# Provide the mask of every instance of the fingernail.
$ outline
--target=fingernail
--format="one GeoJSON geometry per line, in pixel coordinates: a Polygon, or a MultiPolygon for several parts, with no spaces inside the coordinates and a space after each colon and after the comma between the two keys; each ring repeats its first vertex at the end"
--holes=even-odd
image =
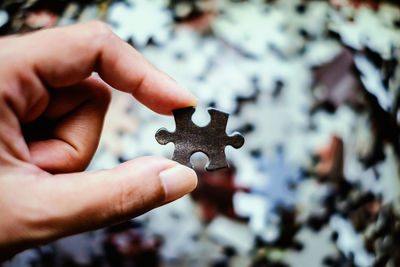
{"type": "Polygon", "coordinates": [[[194,170],[180,164],[177,164],[161,172],[159,175],[163,184],[166,196],[165,202],[169,202],[179,198],[188,193],[194,190],[197,185],[197,176],[194,170]]]}

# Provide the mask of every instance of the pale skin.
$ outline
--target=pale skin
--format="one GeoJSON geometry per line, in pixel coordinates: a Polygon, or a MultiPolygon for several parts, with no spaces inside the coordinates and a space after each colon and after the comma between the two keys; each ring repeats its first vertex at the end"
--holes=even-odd
{"type": "Polygon", "coordinates": [[[196,105],[196,98],[167,75],[154,67],[136,50],[113,34],[105,24],[98,22],[91,22],[82,24],[39,31],[30,34],[0,38],[0,252],[0,262],[27,248],[47,243],[62,237],[100,228],[127,220],[178,198],[196,188],[197,178],[194,171],[170,160],[158,157],[144,157],[130,160],[109,170],[84,172],[97,148],[105,114],[111,98],[111,87],[128,93],[155,112],[168,115],[173,109],[196,105]]]}

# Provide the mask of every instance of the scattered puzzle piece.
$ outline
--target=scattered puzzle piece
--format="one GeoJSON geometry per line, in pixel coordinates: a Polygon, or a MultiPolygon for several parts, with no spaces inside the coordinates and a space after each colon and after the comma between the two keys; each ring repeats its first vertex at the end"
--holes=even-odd
{"type": "Polygon", "coordinates": [[[173,111],[176,125],[176,130],[172,133],[163,128],[157,131],[155,138],[160,144],[164,145],[170,142],[175,143],[175,148],[173,156],[173,160],[192,168],[189,157],[196,152],[203,152],[208,156],[209,162],[206,168],[209,171],[228,167],[225,155],[225,146],[230,145],[236,148],[240,148],[244,144],[244,139],[242,135],[238,133],[228,136],[226,133],[226,126],[229,114],[213,109],[209,109],[208,112],[211,117],[210,123],[204,127],[199,127],[192,122],[191,118],[195,110],[193,107],[188,107],[173,111]]]}

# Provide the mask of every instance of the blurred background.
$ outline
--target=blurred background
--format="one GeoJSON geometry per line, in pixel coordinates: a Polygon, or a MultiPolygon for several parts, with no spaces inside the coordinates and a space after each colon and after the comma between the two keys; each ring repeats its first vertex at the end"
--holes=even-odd
{"type": "MultiPolygon", "coordinates": [[[[207,107],[214,107],[230,113],[226,132],[240,131],[245,137],[245,144],[239,151],[227,146],[226,152],[231,168],[213,172],[204,172],[207,157],[197,153],[191,158],[199,176],[199,186],[191,195],[120,225],[63,239],[45,246],[28,250],[16,256],[4,266],[255,266],[400,266],[400,179],[399,175],[400,73],[400,5],[398,1],[358,0],[305,1],[297,0],[191,0],[68,1],[64,0],[2,0],[0,4],[0,35],[7,35],[97,19],[105,21],[116,34],[140,51],[150,61],[193,92],[199,99],[199,105],[193,117],[195,124],[206,125],[209,120],[207,107]]],[[[154,134],[161,126],[174,131],[174,118],[155,114],[124,93],[115,92],[106,121],[100,146],[90,166],[90,170],[109,168],[132,158],[147,155],[172,156],[173,144],[162,146],[155,141],[154,134]]]]}

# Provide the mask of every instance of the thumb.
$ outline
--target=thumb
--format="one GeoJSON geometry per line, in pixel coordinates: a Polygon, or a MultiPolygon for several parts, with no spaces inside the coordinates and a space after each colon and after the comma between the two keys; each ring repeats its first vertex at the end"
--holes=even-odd
{"type": "Polygon", "coordinates": [[[132,218],[152,209],[177,199],[192,191],[197,186],[197,178],[195,172],[191,169],[173,161],[158,157],[142,157],[119,165],[113,169],[107,170],[49,176],[30,184],[26,189],[26,194],[31,196],[33,208],[36,214],[27,218],[28,222],[23,225],[30,227],[24,231],[30,233],[30,238],[39,242],[47,242],[68,235],[96,229],[132,218]]]}

